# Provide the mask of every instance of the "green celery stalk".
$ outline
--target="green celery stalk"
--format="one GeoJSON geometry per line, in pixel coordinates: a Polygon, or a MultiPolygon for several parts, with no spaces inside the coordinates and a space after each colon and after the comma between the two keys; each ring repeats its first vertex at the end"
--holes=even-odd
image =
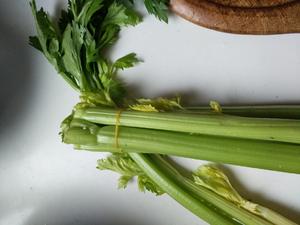
{"type": "MultiPolygon", "coordinates": [[[[222,106],[222,111],[224,114],[240,116],[247,117],[268,118],[294,119],[300,119],[300,106],[298,105],[262,105],[260,106],[254,105],[252,106],[222,106]]],[[[212,112],[211,107],[207,107],[203,106],[204,107],[187,107],[188,112],[195,113],[212,112]]]]}
{"type": "Polygon", "coordinates": [[[169,195],[196,215],[208,222],[208,223],[217,225],[224,224],[244,224],[267,225],[273,224],[260,217],[245,210],[206,188],[196,185],[189,179],[183,176],[172,167],[167,161],[156,155],[147,155],[135,153],[128,153],[131,157],[147,175],[169,195]],[[227,221],[224,219],[227,218],[227,221]]]}
{"type": "Polygon", "coordinates": [[[153,163],[149,157],[145,155],[141,154],[134,153],[130,153],[130,157],[134,160],[145,173],[168,194],[183,206],[199,217],[211,224],[221,224],[228,225],[241,224],[236,221],[232,220],[229,216],[224,214],[221,210],[215,207],[209,202],[203,199],[199,199],[195,198],[192,194],[182,187],[170,176],[163,171],[157,164],[153,163]]]}
{"type": "MultiPolygon", "coordinates": [[[[120,148],[116,148],[115,144],[114,131],[115,127],[111,126],[100,127],[87,121],[76,119],[71,121],[70,117],[64,124],[63,134],[64,142],[68,143],[73,142],[78,149],[87,149],[95,151],[123,152],[128,152],[130,156],[149,177],[152,180],[165,192],[193,213],[211,224],[258,224],[265,225],[278,224],[269,222],[259,216],[250,212],[204,187],[197,185],[190,179],[181,175],[179,172],[164,159],[156,154],[147,155],[141,154],[143,148],[153,144],[157,141],[148,133],[144,135],[154,142],[152,143],[142,142],[140,149],[136,148],[131,148],[131,145],[127,143],[123,144],[123,135],[130,130],[139,134],[145,129],[131,128],[121,128],[119,140],[120,148]],[[66,126],[69,121],[69,127],[66,126]],[[80,143],[85,144],[80,146],[80,143]],[[110,134],[108,137],[106,133],[110,134]]],[[[285,223],[280,224],[294,224],[287,219],[263,207],[259,206],[266,213],[268,218],[271,217],[271,221],[276,221],[278,218],[285,223]]],[[[155,134],[161,137],[163,133],[168,134],[176,133],[172,132],[151,130],[155,134]]],[[[164,151],[164,146],[160,146],[162,150],[149,151],[152,153],[160,153],[164,151]]],[[[131,136],[132,132],[128,137],[131,142],[136,142],[135,136],[131,136]]],[[[173,140],[171,136],[169,140],[173,140]]],[[[186,136],[188,134],[181,134],[186,136]]]]}
{"type": "MultiPolygon", "coordinates": [[[[208,191],[208,187],[203,186],[196,183],[189,178],[183,175],[172,165],[163,157],[158,155],[149,155],[149,158],[166,174],[173,178],[175,182],[181,185],[198,199],[203,199],[213,204],[215,204],[224,212],[231,216],[235,219],[245,224],[268,224],[293,225],[297,224],[275,212],[269,209],[254,203],[252,203],[244,199],[243,200],[253,205],[245,211],[240,209],[245,207],[234,202],[229,198],[225,198],[221,193],[232,194],[236,196],[242,197],[234,190],[225,174],[223,174],[221,170],[217,169],[217,174],[214,174],[214,177],[210,174],[206,172],[202,172],[205,177],[211,182],[210,187],[208,191]],[[230,186],[229,187],[230,190],[225,190],[224,181],[230,186]],[[215,189],[220,192],[220,193],[215,192],[211,193],[211,190],[215,189]],[[220,179],[224,182],[219,183],[220,179]],[[224,197],[226,200],[224,202],[224,197]],[[267,220],[268,222],[264,221],[267,220]]],[[[204,166],[207,168],[211,168],[211,166],[204,166]]],[[[133,158],[135,156],[130,156],[133,158]]],[[[203,166],[199,168],[202,169],[203,166]]]]}
{"type": "MultiPolygon", "coordinates": [[[[287,142],[300,144],[300,120],[277,119],[257,118],[252,118],[233,116],[215,113],[189,114],[191,113],[174,112],[170,113],[162,112],[158,113],[154,112],[142,112],[125,110],[121,112],[118,125],[123,126],[163,130],[213,135],[263,140],[287,142]]],[[[76,109],[73,117],[100,124],[111,125],[116,125],[119,110],[101,107],[88,107],[86,108],[76,109]]]]}
{"type": "Polygon", "coordinates": [[[116,139],[115,126],[108,126],[100,127],[83,120],[76,119],[65,122],[67,128],[63,129],[63,141],[68,144],[72,144],[78,149],[93,151],[126,152],[151,153],[186,157],[191,158],[251,167],[279,171],[294,173],[300,173],[300,145],[278,142],[262,141],[247,139],[233,138],[204,135],[194,135],[185,133],[126,127],[120,127],[118,136],[116,139]]]}

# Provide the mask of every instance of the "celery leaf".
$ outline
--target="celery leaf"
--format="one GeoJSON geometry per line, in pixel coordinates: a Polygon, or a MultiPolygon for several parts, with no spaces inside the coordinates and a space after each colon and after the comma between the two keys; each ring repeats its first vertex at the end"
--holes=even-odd
{"type": "Polygon", "coordinates": [[[162,195],[164,192],[160,187],[151,180],[128,154],[124,153],[115,153],[104,159],[98,160],[98,164],[97,168],[101,170],[110,170],[118,173],[122,176],[119,179],[118,183],[118,187],[121,188],[126,188],[129,182],[135,177],[137,177],[138,186],[140,191],[145,192],[146,190],[156,194],[157,195],[162,195]]]}

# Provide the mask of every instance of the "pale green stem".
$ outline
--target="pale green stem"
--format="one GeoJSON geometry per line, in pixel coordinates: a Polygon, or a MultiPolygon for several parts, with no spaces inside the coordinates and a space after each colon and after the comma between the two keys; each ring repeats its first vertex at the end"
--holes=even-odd
{"type": "MultiPolygon", "coordinates": [[[[96,130],[93,124],[91,129],[88,125],[84,124],[85,128],[73,122],[69,128],[63,131],[63,142],[73,144],[78,149],[94,151],[127,152],[135,152],[161,154],[179,156],[212,161],[272,170],[289,172],[294,173],[300,173],[300,145],[277,142],[263,141],[202,135],[194,135],[183,133],[145,129],[124,127],[119,127],[119,132],[116,137],[115,126],[105,126],[96,130]]],[[[73,120],[76,121],[83,121],[81,120],[73,120]]]]}
{"type": "MultiPolygon", "coordinates": [[[[212,113],[196,114],[182,113],[178,112],[168,113],[143,112],[129,111],[122,111],[119,120],[119,125],[123,126],[143,128],[173,131],[191,133],[205,134],[223,136],[244,138],[295,143],[300,143],[300,120],[276,119],[249,118],[212,113]]],[[[76,118],[87,120],[95,123],[109,125],[116,125],[117,121],[118,110],[106,108],[94,107],[89,108],[79,109],[75,111],[74,116],[76,118]]]]}
{"type": "MultiPolygon", "coordinates": [[[[300,119],[300,106],[298,105],[265,105],[257,106],[253,105],[255,106],[220,106],[222,107],[222,111],[224,114],[240,116],[246,117],[267,118],[271,118],[292,119],[300,119]]],[[[197,113],[210,112],[213,110],[209,107],[187,107],[185,112],[197,113]]]]}
{"type": "Polygon", "coordinates": [[[196,215],[212,224],[220,225],[227,224],[271,225],[273,224],[239,207],[215,193],[205,188],[195,185],[193,182],[181,175],[170,165],[166,161],[160,157],[155,155],[146,155],[135,153],[128,153],[132,158],[147,175],[169,195],[177,201],[196,215]],[[221,216],[231,219],[231,223],[220,222],[221,216]],[[220,216],[216,218],[216,214],[220,216]]]}

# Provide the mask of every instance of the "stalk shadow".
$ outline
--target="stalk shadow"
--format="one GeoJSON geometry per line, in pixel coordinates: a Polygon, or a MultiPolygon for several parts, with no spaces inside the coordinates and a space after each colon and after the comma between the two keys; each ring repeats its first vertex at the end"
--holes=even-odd
{"type": "MultiPolygon", "coordinates": [[[[199,101],[201,101],[201,97],[206,98],[206,96],[204,96],[204,93],[202,93],[197,90],[175,90],[171,92],[163,92],[159,93],[154,96],[145,96],[145,95],[142,88],[137,84],[129,84],[131,85],[126,85],[126,89],[128,90],[128,96],[130,99],[145,98],[159,98],[157,97],[169,98],[180,97],[181,104],[184,106],[199,106],[199,101]]],[[[210,105],[208,101],[207,106],[210,105]]],[[[201,105],[205,105],[203,103],[203,101],[201,105]]]]}
{"type": "Polygon", "coordinates": [[[176,168],[177,171],[184,176],[190,179],[192,179],[192,172],[179,163],[178,163],[173,159],[170,157],[166,156],[162,156],[172,167],[176,168]]]}

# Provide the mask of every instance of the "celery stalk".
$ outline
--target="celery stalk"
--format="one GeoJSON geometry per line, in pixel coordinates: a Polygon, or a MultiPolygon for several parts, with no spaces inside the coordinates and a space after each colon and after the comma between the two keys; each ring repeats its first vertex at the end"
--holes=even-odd
{"type": "Polygon", "coordinates": [[[170,196],[192,212],[209,223],[217,225],[224,224],[244,224],[267,225],[271,225],[273,224],[256,215],[253,214],[243,209],[215,193],[203,187],[195,185],[191,180],[183,176],[172,167],[167,161],[156,155],[147,155],[135,153],[130,153],[131,158],[142,168],[144,172],[164,190],[170,196]],[[229,222],[228,222],[222,218],[227,218],[229,222]]]}
{"type": "Polygon", "coordinates": [[[83,120],[74,119],[72,122],[68,122],[67,128],[63,129],[63,140],[65,143],[72,144],[78,149],[94,151],[127,152],[149,153],[179,156],[197,159],[208,160],[218,162],[265,169],[295,173],[300,173],[300,145],[279,142],[263,141],[246,139],[222,137],[205,135],[190,134],[178,132],[163,131],[137,128],[121,127],[117,138],[116,139],[115,126],[107,126],[95,128],[96,125],[83,120]]]}
{"type": "MultiPolygon", "coordinates": [[[[285,142],[296,143],[300,144],[300,120],[278,119],[256,118],[252,118],[233,116],[213,113],[193,114],[177,112],[167,113],[162,112],[158,113],[154,112],[142,112],[123,110],[120,115],[119,122],[120,126],[124,126],[133,127],[163,130],[182,132],[203,134],[223,136],[244,138],[285,142]]],[[[116,125],[117,121],[116,118],[119,112],[118,110],[114,109],[99,107],[87,107],[89,108],[77,109],[74,113],[74,117],[87,120],[95,123],[109,125],[116,125]]]]}
{"type": "MultiPolygon", "coordinates": [[[[224,114],[240,116],[247,117],[271,118],[292,119],[300,119],[300,106],[298,105],[254,105],[252,106],[222,106],[222,111],[224,114]]],[[[204,107],[187,107],[188,112],[195,113],[211,112],[212,111],[210,107],[204,107]]]]}
{"type": "Polygon", "coordinates": [[[196,198],[190,193],[182,187],[181,188],[175,180],[170,176],[164,172],[162,168],[158,167],[158,165],[152,162],[148,156],[142,154],[132,153],[130,155],[134,161],[138,164],[143,171],[169,195],[186,208],[188,209],[197,216],[210,223],[211,224],[216,224],[214,225],[221,224],[227,225],[240,224],[234,221],[229,217],[221,213],[217,208],[213,209],[213,206],[208,202],[203,199],[200,200],[196,198]]]}

